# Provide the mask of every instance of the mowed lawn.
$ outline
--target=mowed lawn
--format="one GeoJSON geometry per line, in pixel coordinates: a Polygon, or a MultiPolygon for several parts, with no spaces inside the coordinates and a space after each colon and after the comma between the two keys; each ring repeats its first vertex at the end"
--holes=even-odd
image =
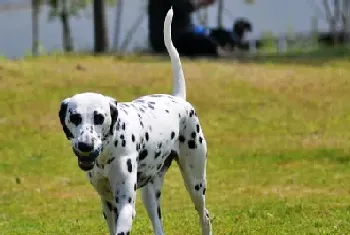
{"type": "MultiPolygon", "coordinates": [[[[196,108],[208,142],[209,150],[207,173],[208,178],[207,205],[212,219],[214,234],[278,234],[350,234],[350,62],[339,60],[317,65],[295,64],[241,64],[233,62],[216,62],[183,60],[189,100],[196,108]]],[[[76,93],[88,91],[94,91],[115,97],[120,101],[127,101],[145,94],[171,92],[171,69],[168,57],[163,60],[144,58],[114,59],[110,57],[46,57],[21,61],[0,61],[0,234],[12,235],[17,234],[53,234],[58,235],[107,234],[107,227],[102,216],[99,197],[78,167],[76,158],[61,129],[58,118],[59,105],[61,100],[76,93]]],[[[201,233],[197,215],[185,189],[177,165],[173,164],[167,175],[162,196],[162,215],[166,234],[192,235],[201,233]]],[[[137,213],[131,234],[152,234],[151,224],[138,194],[137,213]]]]}

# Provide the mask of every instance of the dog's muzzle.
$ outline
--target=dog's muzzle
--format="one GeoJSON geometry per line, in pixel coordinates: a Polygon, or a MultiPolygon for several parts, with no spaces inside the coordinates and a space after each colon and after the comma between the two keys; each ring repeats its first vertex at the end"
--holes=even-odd
{"type": "Polygon", "coordinates": [[[98,149],[90,148],[79,148],[83,146],[81,144],[80,147],[78,143],[78,149],[74,147],[73,146],[73,151],[76,156],[77,156],[78,160],[78,165],[82,170],[87,171],[92,170],[95,164],[95,161],[102,151],[102,148],[96,148],[98,149]],[[88,150],[90,151],[85,151],[88,150]]]}

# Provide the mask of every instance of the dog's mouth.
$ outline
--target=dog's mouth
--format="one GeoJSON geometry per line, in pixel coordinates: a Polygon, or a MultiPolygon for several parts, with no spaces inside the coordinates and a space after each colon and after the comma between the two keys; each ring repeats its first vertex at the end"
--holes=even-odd
{"type": "Polygon", "coordinates": [[[78,160],[78,164],[79,168],[85,171],[87,171],[92,170],[95,164],[95,161],[96,159],[100,154],[102,150],[103,149],[99,148],[91,152],[81,152],[73,147],[73,151],[76,156],[77,156],[78,160]]]}
{"type": "Polygon", "coordinates": [[[79,159],[78,157],[78,165],[83,171],[87,171],[92,170],[95,164],[95,160],[90,161],[92,160],[79,159]]]}

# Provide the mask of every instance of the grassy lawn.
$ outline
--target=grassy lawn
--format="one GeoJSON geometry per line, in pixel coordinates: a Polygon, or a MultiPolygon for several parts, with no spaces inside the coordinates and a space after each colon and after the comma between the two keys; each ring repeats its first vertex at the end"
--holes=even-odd
{"type": "MultiPolygon", "coordinates": [[[[188,99],[197,109],[209,146],[207,205],[213,220],[214,234],[299,234],[350,234],[350,80],[350,63],[345,60],[336,60],[321,64],[295,63],[248,63],[195,61],[183,60],[188,89],[188,99]]],[[[121,101],[127,101],[141,95],[153,93],[167,93],[171,91],[171,68],[168,60],[145,58],[116,59],[105,57],[50,57],[20,61],[0,60],[0,234],[12,235],[17,234],[107,234],[107,226],[103,220],[98,196],[79,169],[68,142],[61,130],[57,114],[61,99],[79,92],[93,91],[110,95],[121,101]]],[[[200,234],[197,215],[182,182],[178,167],[174,164],[167,175],[162,198],[164,225],[166,234],[200,234]]],[[[132,234],[152,234],[151,225],[138,194],[137,213],[132,234]]]]}

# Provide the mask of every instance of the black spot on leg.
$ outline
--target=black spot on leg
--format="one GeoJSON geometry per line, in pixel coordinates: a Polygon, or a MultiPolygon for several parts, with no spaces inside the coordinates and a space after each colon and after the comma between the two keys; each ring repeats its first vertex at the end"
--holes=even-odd
{"type": "Polygon", "coordinates": [[[127,235],[123,232],[121,232],[116,235],[127,235]]]}
{"type": "Polygon", "coordinates": [[[131,203],[132,202],[132,198],[130,196],[128,199],[128,203],[131,203]]]}
{"type": "Polygon", "coordinates": [[[157,208],[157,213],[160,220],[161,218],[161,210],[159,206],[157,208]]]}
{"type": "Polygon", "coordinates": [[[122,145],[121,143],[122,147],[124,147],[126,146],[126,140],[124,138],[122,141],[122,145]]]}
{"type": "Polygon", "coordinates": [[[183,143],[184,141],[185,143],[185,137],[182,135],[179,136],[179,141],[183,143]]]}
{"type": "Polygon", "coordinates": [[[203,139],[202,137],[199,137],[199,142],[202,143],[203,139]]]}
{"type": "Polygon", "coordinates": [[[196,126],[196,130],[198,134],[200,131],[200,127],[198,123],[196,126]]]}
{"type": "Polygon", "coordinates": [[[171,138],[172,140],[175,136],[175,133],[173,132],[171,132],[171,138]]]}
{"type": "Polygon", "coordinates": [[[117,146],[118,148],[118,140],[115,140],[114,144],[116,148],[117,146]]]}
{"type": "Polygon", "coordinates": [[[147,142],[149,139],[149,135],[147,131],[145,134],[145,138],[147,142]]]}
{"type": "Polygon", "coordinates": [[[116,197],[115,200],[116,203],[119,203],[119,197],[116,197]]]}
{"type": "Polygon", "coordinates": [[[203,194],[204,196],[206,192],[206,188],[204,186],[203,190],[203,194]]]}
{"type": "Polygon", "coordinates": [[[107,201],[106,203],[109,210],[112,211],[112,204],[111,203],[107,201]]]}
{"type": "Polygon", "coordinates": [[[122,133],[120,136],[120,140],[121,138],[122,140],[126,138],[125,137],[122,133]]]}
{"type": "Polygon", "coordinates": [[[188,146],[190,149],[194,149],[198,146],[196,146],[196,142],[193,140],[189,140],[188,142],[188,146]]]}
{"type": "Polygon", "coordinates": [[[159,199],[161,195],[161,191],[159,190],[157,190],[156,193],[156,195],[155,195],[157,199],[159,199]]]}
{"type": "Polygon", "coordinates": [[[148,153],[147,149],[142,149],[144,150],[140,151],[139,156],[139,160],[141,161],[147,157],[148,153]]]}
{"type": "Polygon", "coordinates": [[[169,110],[165,110],[165,112],[169,113],[169,110]]]}
{"type": "Polygon", "coordinates": [[[137,187],[136,182],[134,185],[134,191],[136,191],[137,187]]]}
{"type": "Polygon", "coordinates": [[[132,136],[132,142],[135,142],[135,137],[133,133],[132,136]]]}
{"type": "Polygon", "coordinates": [[[128,159],[127,162],[127,166],[128,172],[130,172],[131,174],[132,170],[132,166],[131,159],[128,159]]]}
{"type": "Polygon", "coordinates": [[[87,173],[89,174],[89,178],[92,178],[92,173],[91,172],[87,173]]]}
{"type": "Polygon", "coordinates": [[[106,221],[107,217],[106,214],[103,212],[103,217],[106,221]]]}
{"type": "Polygon", "coordinates": [[[116,157],[111,157],[113,158],[108,159],[107,164],[109,164],[116,159],[114,158],[116,157]]]}
{"type": "Polygon", "coordinates": [[[199,191],[200,187],[199,185],[195,185],[195,190],[198,191],[199,191]]]}
{"type": "Polygon", "coordinates": [[[124,122],[122,125],[122,130],[125,130],[126,128],[126,126],[124,122]]]}

